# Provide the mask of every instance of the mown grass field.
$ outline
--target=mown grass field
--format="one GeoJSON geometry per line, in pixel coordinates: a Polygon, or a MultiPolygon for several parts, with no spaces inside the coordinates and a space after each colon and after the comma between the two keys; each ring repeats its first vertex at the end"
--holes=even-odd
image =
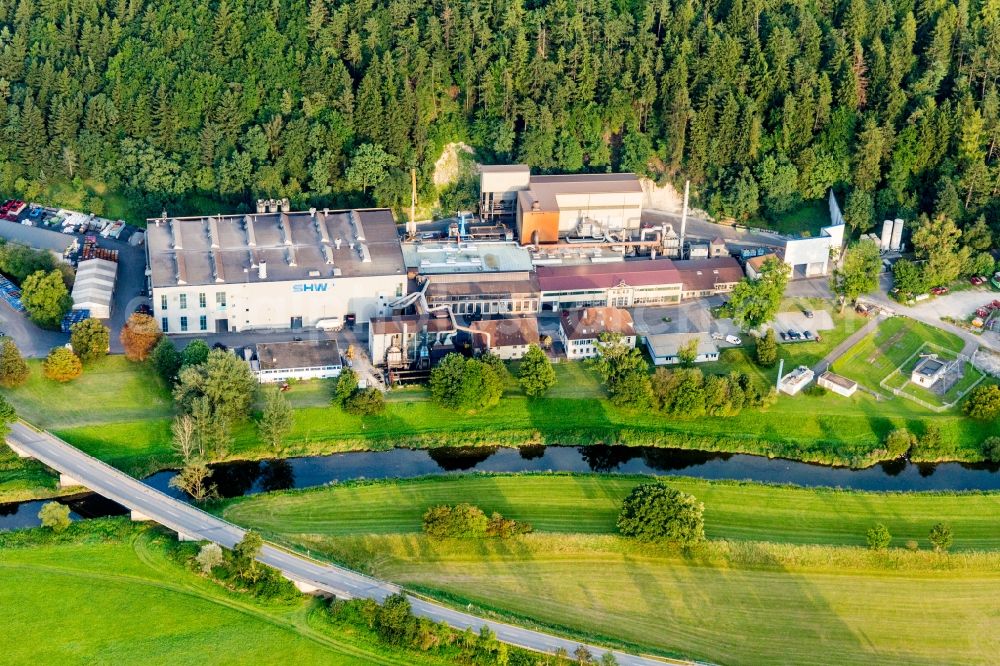
{"type": "MultiPolygon", "coordinates": [[[[317,535],[335,537],[374,534],[420,533],[422,513],[429,507],[444,503],[473,502],[488,512],[497,511],[510,518],[526,521],[542,532],[601,534],[613,533],[621,501],[636,484],[649,480],[644,476],[532,474],[445,476],[402,481],[343,485],[229,500],[221,514],[227,519],[281,535],[317,535]]],[[[710,538],[777,542],[794,544],[865,545],[865,531],[878,521],[887,524],[899,547],[912,538],[928,548],[927,533],[934,522],[945,521],[954,528],[956,550],[1000,549],[1000,494],[872,493],[671,477],[667,483],[694,495],[705,504],[706,533],[710,538]]]]}
{"type": "Polygon", "coordinates": [[[233,500],[221,510],[227,519],[256,527],[318,555],[336,559],[461,605],[470,604],[498,615],[554,627],[576,635],[619,642],[720,663],[906,663],[991,663],[1000,644],[1000,553],[970,550],[1000,548],[1000,494],[873,494],[672,478],[668,483],[694,494],[705,503],[706,532],[712,540],[704,548],[686,555],[655,545],[633,543],[612,535],[620,501],[640,477],[522,475],[447,477],[343,486],[233,500]],[[510,540],[431,540],[420,534],[420,515],[429,506],[463,501],[533,524],[535,533],[510,540]],[[947,520],[955,529],[957,554],[942,556],[930,551],[925,535],[936,520],[947,520]],[[864,542],[864,531],[878,520],[888,524],[897,547],[883,554],[855,547],[864,542]],[[902,548],[908,538],[919,541],[920,552],[910,552],[902,548]]]}
{"type": "Polygon", "coordinates": [[[134,528],[132,539],[87,534],[100,528],[73,526],[77,533],[51,543],[0,547],[0,604],[5,612],[3,660],[4,664],[162,664],[166,663],[263,664],[446,664],[427,655],[366,643],[347,633],[336,634],[322,627],[320,605],[305,599],[289,603],[265,603],[232,592],[185,569],[165,553],[170,537],[148,528],[134,528]]]}

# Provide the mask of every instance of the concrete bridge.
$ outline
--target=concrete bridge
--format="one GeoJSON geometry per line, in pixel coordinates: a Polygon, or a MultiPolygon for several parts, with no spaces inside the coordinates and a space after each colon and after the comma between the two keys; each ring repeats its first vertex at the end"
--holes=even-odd
{"type": "MultiPolygon", "coordinates": [[[[175,532],[180,540],[209,541],[230,549],[242,539],[246,530],[169,496],[84,453],[48,432],[20,421],[12,424],[6,438],[8,446],[20,456],[36,459],[60,473],[60,484],[85,487],[129,509],[134,520],[151,520],[175,532]]],[[[341,598],[371,598],[379,601],[402,590],[399,586],[369,577],[342,567],[318,561],[265,542],[257,560],[277,569],[305,593],[329,594],[341,598]]],[[[545,633],[486,619],[407,594],[414,614],[451,625],[458,629],[489,627],[501,641],[538,652],[552,653],[561,648],[572,654],[581,643],[545,633]]],[[[584,644],[598,658],[610,651],[622,666],[661,666],[665,663],[686,663],[624,653],[584,644]]]]}

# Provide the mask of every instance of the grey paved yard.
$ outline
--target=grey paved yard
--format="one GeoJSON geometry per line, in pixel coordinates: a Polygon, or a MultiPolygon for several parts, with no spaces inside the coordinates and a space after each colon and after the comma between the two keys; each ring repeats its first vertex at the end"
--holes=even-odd
{"type": "Polygon", "coordinates": [[[813,310],[813,318],[807,318],[802,311],[789,311],[777,313],[771,324],[777,333],[793,330],[801,332],[808,330],[814,332],[834,329],[835,325],[828,310],[813,310]]]}

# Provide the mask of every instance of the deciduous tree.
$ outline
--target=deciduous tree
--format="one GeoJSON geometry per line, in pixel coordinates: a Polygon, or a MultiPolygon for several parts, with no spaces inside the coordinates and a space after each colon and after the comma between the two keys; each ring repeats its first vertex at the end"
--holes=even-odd
{"type": "Polygon", "coordinates": [[[774,257],[769,257],[763,264],[756,278],[745,278],[738,283],[731,294],[729,303],[733,313],[733,320],[744,330],[752,330],[771,320],[778,311],[788,280],[789,268],[785,263],[774,257]]]}
{"type": "Polygon", "coordinates": [[[57,329],[63,318],[70,310],[72,306],[72,299],[63,280],[62,275],[57,269],[49,272],[38,271],[28,276],[22,284],[22,293],[21,300],[31,320],[42,328],[57,329]]]}
{"type": "Polygon", "coordinates": [[[537,397],[545,394],[556,382],[556,374],[549,359],[539,346],[532,344],[522,359],[518,372],[518,381],[525,394],[531,397],[537,397]]]}
{"type": "Polygon", "coordinates": [[[891,534],[888,528],[882,523],[877,523],[866,531],[866,540],[868,549],[878,551],[885,550],[889,545],[891,541],[891,534]]]}
{"type": "Polygon", "coordinates": [[[881,259],[878,248],[874,242],[863,240],[848,248],[845,252],[840,266],[834,270],[831,282],[832,289],[840,297],[842,313],[848,302],[855,302],[859,296],[875,291],[878,287],[878,277],[881,267],[881,259]]]}
{"type": "Polygon", "coordinates": [[[84,370],[79,358],[70,350],[63,347],[53,348],[43,363],[43,375],[49,379],[60,382],[67,382],[80,376],[84,370]]]}
{"type": "Polygon", "coordinates": [[[169,486],[185,491],[193,500],[200,501],[214,495],[215,488],[207,482],[212,475],[212,470],[203,462],[197,459],[193,459],[169,480],[169,486]]]}
{"type": "Polygon", "coordinates": [[[147,359],[150,353],[159,341],[163,334],[153,317],[142,313],[133,313],[127,320],[120,334],[120,340],[123,346],[126,358],[132,361],[143,361],[147,359]]]}
{"type": "Polygon", "coordinates": [[[935,551],[940,552],[946,552],[952,545],[954,539],[952,529],[947,523],[939,522],[932,527],[929,533],[929,539],[935,551]]]}
{"type": "Polygon", "coordinates": [[[973,418],[985,421],[995,420],[1000,414],[1000,386],[991,384],[978,386],[971,391],[965,403],[964,408],[966,414],[973,418]]]}
{"type": "Polygon", "coordinates": [[[617,522],[618,529],[623,535],[645,541],[665,541],[684,547],[693,546],[704,540],[704,506],[691,495],[675,489],[660,481],[638,484],[624,500],[617,522]]]}
{"type": "Polygon", "coordinates": [[[285,397],[275,389],[266,391],[265,401],[258,427],[261,438],[266,443],[275,451],[279,451],[284,440],[292,428],[294,419],[291,407],[285,397]]]}
{"type": "Polygon", "coordinates": [[[30,375],[30,371],[17,346],[12,338],[6,337],[0,343],[0,386],[7,388],[13,388],[23,385],[30,375]]]}
{"type": "Polygon", "coordinates": [[[43,527],[46,527],[57,533],[62,532],[69,527],[71,523],[69,506],[53,501],[44,504],[38,514],[40,520],[43,527]]]}
{"type": "Polygon", "coordinates": [[[778,360],[778,346],[775,334],[773,328],[768,328],[764,335],[757,338],[755,345],[755,357],[757,364],[762,367],[769,368],[774,367],[778,360]]]}
{"type": "Polygon", "coordinates": [[[957,279],[966,267],[970,253],[969,248],[961,245],[961,233],[953,220],[940,214],[932,218],[924,215],[920,219],[917,227],[912,236],[912,241],[916,255],[920,259],[924,260],[923,273],[930,286],[945,285],[957,279]]]}
{"type": "Polygon", "coordinates": [[[181,368],[182,360],[181,355],[172,341],[164,335],[156,344],[149,355],[149,359],[156,371],[167,383],[172,385],[177,379],[177,374],[181,368]]]}
{"type": "Polygon", "coordinates": [[[91,317],[74,324],[71,329],[70,341],[74,352],[84,362],[95,360],[103,357],[108,353],[110,341],[110,329],[95,318],[91,317]]]}

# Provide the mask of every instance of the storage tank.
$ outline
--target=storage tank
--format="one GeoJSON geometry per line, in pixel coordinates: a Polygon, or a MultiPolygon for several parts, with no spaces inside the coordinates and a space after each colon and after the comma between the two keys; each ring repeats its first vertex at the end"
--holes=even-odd
{"type": "Polygon", "coordinates": [[[900,251],[901,240],[903,229],[903,219],[896,218],[893,224],[890,245],[890,249],[893,251],[900,251]]]}
{"type": "Polygon", "coordinates": [[[893,227],[893,221],[888,219],[884,221],[880,241],[880,248],[884,251],[888,251],[890,247],[893,227]]]}

